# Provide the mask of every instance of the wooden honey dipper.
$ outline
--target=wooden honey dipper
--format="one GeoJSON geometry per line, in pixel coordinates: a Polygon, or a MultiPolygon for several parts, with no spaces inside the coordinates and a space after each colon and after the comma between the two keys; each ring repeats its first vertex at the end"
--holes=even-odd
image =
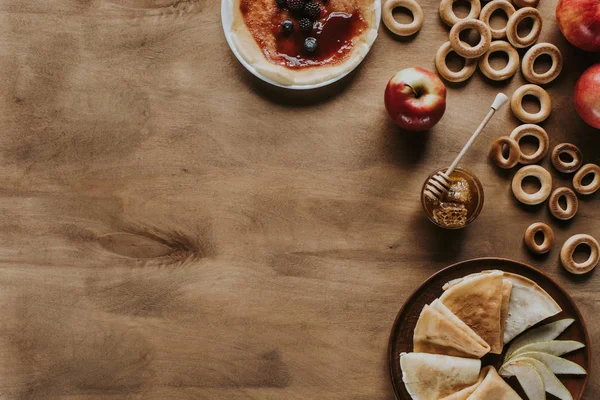
{"type": "Polygon", "coordinates": [[[447,170],[446,172],[439,172],[429,179],[425,187],[424,194],[432,200],[436,200],[440,201],[449,191],[451,185],[450,176],[462,158],[471,146],[477,137],[483,130],[493,116],[502,106],[508,102],[508,98],[504,93],[499,93],[496,97],[492,105],[490,110],[484,119],[465,145],[447,170]]]}

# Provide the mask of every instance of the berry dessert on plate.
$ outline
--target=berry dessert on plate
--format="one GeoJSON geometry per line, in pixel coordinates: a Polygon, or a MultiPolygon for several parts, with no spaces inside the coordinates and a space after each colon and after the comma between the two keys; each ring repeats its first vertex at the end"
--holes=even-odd
{"type": "Polygon", "coordinates": [[[222,7],[225,34],[232,49],[238,58],[250,71],[264,80],[275,85],[300,89],[326,85],[346,75],[359,65],[368,52],[376,37],[380,16],[380,0],[223,0],[222,7]]]}

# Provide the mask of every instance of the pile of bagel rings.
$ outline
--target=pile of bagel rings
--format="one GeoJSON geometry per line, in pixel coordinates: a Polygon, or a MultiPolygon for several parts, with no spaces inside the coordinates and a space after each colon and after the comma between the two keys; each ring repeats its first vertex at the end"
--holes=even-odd
{"type": "Polygon", "coordinates": [[[479,0],[469,0],[470,6],[470,13],[464,18],[458,18],[453,10],[453,3],[457,0],[440,0],[440,16],[443,22],[451,28],[449,35],[449,41],[441,45],[436,55],[435,64],[439,74],[449,82],[463,82],[470,78],[478,67],[487,78],[496,81],[503,81],[513,76],[517,71],[520,65],[524,78],[529,82],[535,84],[546,84],[557,78],[562,69],[563,62],[561,51],[551,43],[536,43],[542,30],[542,15],[535,7],[539,0],[514,0],[514,5],[506,0],[495,0],[488,3],[482,8],[479,0]],[[447,55],[452,51],[466,60],[462,69],[456,72],[449,69],[446,63],[447,55]],[[549,70],[543,73],[538,73],[533,69],[535,60],[544,53],[552,58],[552,65],[549,70]],[[508,64],[503,68],[498,70],[492,67],[489,61],[490,55],[497,52],[504,52],[508,57],[508,64]],[[473,29],[477,31],[480,37],[478,45],[472,46],[460,40],[459,34],[466,29],[473,29]],[[507,25],[499,29],[492,28],[490,22],[491,15],[498,10],[504,12],[508,19],[507,25]],[[533,19],[533,25],[530,32],[525,36],[520,36],[517,32],[518,24],[527,19],[533,19]],[[520,63],[518,49],[530,47],[520,63]]]}
{"type": "MultiPolygon", "coordinates": [[[[489,157],[499,167],[505,169],[513,168],[518,164],[525,165],[517,171],[512,180],[512,191],[517,200],[526,205],[538,205],[549,199],[549,211],[556,219],[564,221],[572,219],[578,211],[579,207],[578,195],[591,195],[600,189],[600,166],[590,163],[583,165],[583,155],[578,147],[570,143],[562,143],[555,145],[551,153],[551,163],[556,170],[563,174],[573,174],[572,183],[574,190],[564,186],[553,189],[553,181],[551,173],[537,163],[543,160],[549,150],[550,144],[548,135],[542,127],[532,124],[525,124],[514,129],[510,135],[497,138],[492,144],[489,157]],[[520,140],[527,136],[534,137],[538,142],[538,149],[533,154],[524,154],[520,146],[520,140]],[[534,193],[526,193],[522,186],[524,179],[530,177],[539,180],[540,188],[534,193]],[[591,175],[592,179],[586,183],[586,177],[591,175]],[[561,201],[565,203],[563,208],[561,201]]],[[[577,234],[567,240],[561,250],[561,262],[568,271],[575,274],[582,274],[588,272],[596,266],[600,260],[600,244],[591,235],[577,234]],[[590,247],[590,255],[585,262],[577,263],[573,258],[574,251],[581,243],[590,247]]],[[[526,229],[524,240],[527,248],[535,254],[544,254],[550,251],[554,245],[554,234],[549,225],[537,221],[526,229]],[[538,232],[543,238],[541,243],[536,243],[535,236],[538,232]]]]}

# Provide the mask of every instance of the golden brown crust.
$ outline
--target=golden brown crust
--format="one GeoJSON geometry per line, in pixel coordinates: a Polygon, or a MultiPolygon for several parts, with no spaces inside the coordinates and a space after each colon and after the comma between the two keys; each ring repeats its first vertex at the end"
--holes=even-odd
{"type": "Polygon", "coordinates": [[[424,14],[420,5],[414,0],[386,0],[382,8],[382,19],[387,28],[393,33],[400,36],[409,36],[414,34],[420,30],[423,24],[424,14]],[[399,7],[403,7],[409,10],[413,16],[413,21],[408,24],[399,23],[393,16],[393,10],[399,7]]]}
{"type": "Polygon", "coordinates": [[[446,42],[441,45],[436,54],[435,63],[438,73],[446,80],[450,82],[456,82],[454,83],[462,82],[470,78],[476,70],[477,66],[477,61],[474,59],[466,59],[463,68],[459,71],[455,72],[449,69],[446,63],[446,58],[449,53],[454,51],[451,46],[450,42],[446,42]]]}
{"type": "Polygon", "coordinates": [[[511,101],[511,108],[515,116],[522,122],[532,124],[541,122],[548,118],[551,112],[551,99],[547,92],[542,88],[533,84],[528,84],[520,87],[514,92],[511,101]],[[523,96],[530,95],[537,97],[540,103],[540,111],[536,113],[530,113],[524,110],[522,104],[523,96]]]}
{"type": "Polygon", "coordinates": [[[527,248],[532,252],[539,255],[544,254],[550,251],[554,245],[555,238],[553,231],[550,226],[541,222],[537,222],[530,225],[527,229],[524,236],[524,242],[527,248]],[[539,232],[541,232],[543,236],[543,242],[540,244],[536,243],[535,236],[539,232]]]}
{"type": "Polygon", "coordinates": [[[513,76],[519,70],[519,54],[508,42],[502,41],[493,41],[490,46],[489,50],[479,59],[479,66],[482,73],[487,77],[495,81],[500,81],[505,80],[513,76]],[[508,57],[508,61],[506,66],[500,70],[494,69],[489,63],[489,58],[491,54],[496,52],[504,52],[508,57]]]}
{"type": "Polygon", "coordinates": [[[552,215],[556,218],[560,220],[568,220],[574,217],[577,213],[579,204],[578,199],[574,191],[569,188],[565,187],[559,187],[553,191],[549,199],[549,209],[552,215]],[[564,198],[566,203],[566,209],[562,208],[559,203],[560,198],[564,198]]]}
{"type": "Polygon", "coordinates": [[[563,59],[560,50],[554,45],[550,43],[538,43],[531,47],[524,56],[522,62],[522,71],[523,75],[528,82],[536,84],[546,84],[557,78],[561,72],[563,67],[563,59]],[[542,55],[546,55],[550,56],[552,60],[552,64],[548,71],[541,73],[535,72],[534,67],[535,60],[542,55]]]}
{"type": "Polygon", "coordinates": [[[489,26],[493,39],[501,39],[506,37],[506,26],[499,29],[493,28],[490,23],[490,18],[493,13],[497,10],[502,9],[509,19],[516,11],[513,5],[509,2],[505,0],[496,0],[490,2],[482,8],[479,18],[480,20],[489,26]]]}
{"type": "Polygon", "coordinates": [[[521,150],[520,153],[519,162],[525,165],[537,163],[544,158],[548,151],[550,141],[547,132],[540,126],[532,124],[523,124],[514,129],[510,134],[510,138],[514,139],[520,145],[520,140],[526,136],[530,136],[536,138],[539,144],[537,150],[531,154],[524,154],[521,150]]]}
{"type": "Polygon", "coordinates": [[[536,205],[541,203],[547,199],[551,192],[552,186],[552,177],[548,171],[539,165],[529,165],[521,168],[514,176],[512,182],[512,191],[516,198],[522,203],[528,205],[536,205]],[[533,177],[539,180],[541,187],[537,192],[529,194],[524,191],[522,187],[522,182],[527,177],[533,177]]]}
{"type": "Polygon", "coordinates": [[[555,169],[563,173],[571,173],[577,171],[581,166],[583,161],[583,157],[580,149],[576,146],[570,143],[562,143],[555,146],[551,154],[551,161],[555,169]],[[562,160],[560,157],[561,154],[566,154],[571,155],[572,161],[567,162],[562,160]]]}
{"type": "Polygon", "coordinates": [[[516,48],[524,48],[530,46],[535,43],[538,39],[542,29],[542,17],[540,12],[536,9],[532,7],[526,7],[518,10],[510,17],[506,26],[506,35],[509,42],[516,48]],[[531,18],[534,22],[531,31],[524,37],[519,36],[517,32],[517,28],[520,22],[527,18],[531,18]]]}
{"type": "Polygon", "coordinates": [[[584,274],[594,269],[600,260],[600,245],[596,239],[589,235],[585,234],[578,234],[569,238],[562,247],[560,255],[562,265],[568,272],[575,274],[584,274]],[[573,255],[576,248],[581,244],[585,244],[589,246],[590,250],[590,255],[586,261],[578,263],[573,259],[573,255]]]}
{"type": "Polygon", "coordinates": [[[503,345],[502,343],[500,322],[502,301],[502,271],[466,278],[462,281],[448,288],[440,298],[440,301],[458,317],[470,327],[490,345],[492,354],[501,354],[503,345]]]}
{"type": "Polygon", "coordinates": [[[598,165],[589,163],[583,166],[576,173],[573,178],[573,185],[575,190],[579,193],[585,195],[589,195],[595,193],[600,187],[600,168],[598,165]],[[583,179],[589,174],[593,174],[593,179],[589,184],[585,185],[583,183],[583,179]]]}
{"type": "Polygon", "coordinates": [[[512,168],[518,164],[521,154],[520,148],[518,142],[509,136],[503,136],[496,139],[492,144],[490,152],[490,157],[497,166],[504,169],[508,169],[512,168]],[[503,152],[503,148],[506,144],[508,148],[508,157],[504,157],[503,152]]]}
{"type": "MultiPolygon", "coordinates": [[[[452,321],[437,310],[429,305],[425,305],[420,315],[415,328],[413,338],[413,351],[422,353],[437,354],[470,358],[480,358],[489,352],[489,347],[484,347],[452,321]]],[[[477,335],[473,331],[472,335],[477,335]]]]}
{"type": "Polygon", "coordinates": [[[452,27],[460,21],[472,19],[476,19],[480,16],[481,6],[480,0],[467,0],[470,4],[470,10],[468,14],[465,18],[461,18],[457,17],[453,10],[453,3],[457,0],[441,0],[439,8],[440,17],[447,26],[452,27]]]}
{"type": "Polygon", "coordinates": [[[463,19],[456,23],[452,28],[449,35],[449,41],[454,51],[459,55],[465,58],[477,58],[483,55],[489,50],[492,40],[490,28],[484,22],[474,19],[463,19]],[[459,34],[466,29],[474,29],[480,34],[480,40],[478,44],[474,46],[471,46],[460,40],[459,34]]]}

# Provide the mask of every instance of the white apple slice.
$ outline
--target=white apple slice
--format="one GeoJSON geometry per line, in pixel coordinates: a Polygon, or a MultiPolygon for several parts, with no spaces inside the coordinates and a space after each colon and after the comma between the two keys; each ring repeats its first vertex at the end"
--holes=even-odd
{"type": "Polygon", "coordinates": [[[561,400],[574,400],[571,394],[568,390],[550,369],[545,364],[538,360],[528,357],[523,357],[513,362],[517,364],[529,364],[536,368],[543,380],[546,392],[547,392],[555,396],[561,400]]]}
{"type": "Polygon", "coordinates": [[[553,341],[538,342],[525,345],[517,349],[510,355],[509,360],[523,353],[536,351],[537,352],[542,352],[557,356],[561,356],[586,346],[584,344],[576,341],[568,340],[551,340],[553,341]]]}
{"type": "Polygon", "coordinates": [[[525,392],[529,400],[546,400],[546,392],[543,379],[542,379],[541,375],[533,365],[525,363],[521,363],[513,362],[509,367],[517,378],[521,386],[525,392]]]}
{"type": "Polygon", "coordinates": [[[543,363],[555,374],[585,375],[587,373],[584,368],[573,362],[556,356],[541,352],[526,352],[528,353],[523,353],[516,357],[510,360],[501,367],[500,375],[505,377],[512,376],[510,369],[504,368],[507,366],[513,361],[523,359],[521,358],[527,357],[535,359],[543,363]]]}
{"type": "Polygon", "coordinates": [[[509,347],[506,353],[505,359],[508,359],[515,350],[525,345],[532,343],[554,340],[575,321],[571,318],[567,318],[550,323],[531,330],[516,338],[509,347]]]}

